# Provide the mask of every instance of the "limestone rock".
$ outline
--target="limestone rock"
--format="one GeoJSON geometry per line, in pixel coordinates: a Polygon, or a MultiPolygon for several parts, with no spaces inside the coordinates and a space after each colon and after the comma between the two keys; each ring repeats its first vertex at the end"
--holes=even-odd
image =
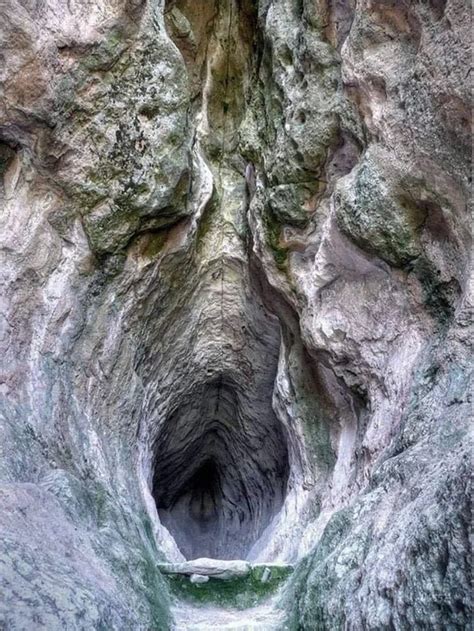
{"type": "Polygon", "coordinates": [[[208,582],[209,580],[209,576],[207,576],[200,574],[192,574],[190,577],[190,582],[194,584],[203,584],[208,582]]]}
{"type": "Polygon", "coordinates": [[[201,558],[190,561],[174,564],[161,564],[159,567],[162,572],[168,574],[181,574],[190,576],[197,575],[210,577],[223,580],[229,580],[247,576],[250,572],[251,567],[249,562],[234,560],[223,560],[215,559],[201,558]]]}

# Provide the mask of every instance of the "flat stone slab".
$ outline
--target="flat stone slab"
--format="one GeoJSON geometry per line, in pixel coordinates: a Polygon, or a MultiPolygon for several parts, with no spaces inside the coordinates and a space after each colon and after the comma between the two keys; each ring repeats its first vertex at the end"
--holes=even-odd
{"type": "Polygon", "coordinates": [[[158,564],[159,569],[163,574],[192,576],[195,575],[225,580],[247,577],[254,570],[262,569],[262,581],[265,582],[270,578],[273,569],[277,570],[290,571],[294,568],[291,565],[275,563],[264,563],[250,564],[249,562],[241,560],[224,560],[205,558],[202,558],[179,563],[166,563],[158,564]]]}
{"type": "Polygon", "coordinates": [[[203,558],[193,560],[180,563],[166,563],[157,565],[161,572],[167,574],[196,575],[207,576],[218,579],[226,580],[248,576],[251,570],[251,566],[249,562],[238,560],[223,560],[203,558]]]}

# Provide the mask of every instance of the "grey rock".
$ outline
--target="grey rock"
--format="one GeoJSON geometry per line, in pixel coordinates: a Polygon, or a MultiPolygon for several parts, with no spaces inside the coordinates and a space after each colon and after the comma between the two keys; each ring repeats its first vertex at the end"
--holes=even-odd
{"type": "Polygon", "coordinates": [[[202,584],[206,583],[211,579],[209,578],[211,577],[200,574],[192,574],[190,577],[190,582],[194,584],[202,584]]]}
{"type": "Polygon", "coordinates": [[[166,574],[181,574],[190,576],[197,575],[205,576],[225,580],[248,576],[251,569],[250,563],[239,560],[225,560],[202,558],[190,561],[179,563],[163,564],[159,565],[160,571],[166,574]]]}

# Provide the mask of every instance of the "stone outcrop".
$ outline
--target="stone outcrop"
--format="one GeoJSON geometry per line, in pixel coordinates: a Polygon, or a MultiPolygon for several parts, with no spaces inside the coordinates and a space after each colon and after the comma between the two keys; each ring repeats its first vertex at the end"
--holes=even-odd
{"type": "Polygon", "coordinates": [[[233,628],[329,630],[465,629],[470,621],[469,513],[470,435],[470,192],[471,188],[470,15],[465,0],[394,1],[390,0],[108,0],[75,2],[10,0],[0,5],[0,278],[2,283],[0,390],[0,627],[7,629],[152,629],[233,628]],[[188,574],[206,575],[192,560],[211,556],[210,568],[236,561],[252,569],[237,587],[224,582],[214,599],[215,581],[171,585],[166,567],[192,568],[188,574]],[[273,564],[296,571],[263,581],[259,573],[273,564]]]}

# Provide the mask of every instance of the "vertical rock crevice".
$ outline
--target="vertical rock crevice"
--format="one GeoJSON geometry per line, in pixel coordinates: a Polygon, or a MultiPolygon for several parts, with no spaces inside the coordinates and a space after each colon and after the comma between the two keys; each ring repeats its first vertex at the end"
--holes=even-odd
{"type": "MultiPolygon", "coordinates": [[[[244,558],[281,508],[286,494],[289,467],[286,431],[273,410],[272,401],[280,344],[279,321],[265,309],[254,290],[248,268],[248,227],[247,222],[248,186],[245,178],[246,162],[238,150],[238,131],[245,113],[256,57],[256,8],[252,2],[230,0],[198,4],[185,0],[166,4],[165,19],[169,33],[180,50],[186,63],[192,94],[189,113],[194,125],[193,157],[195,183],[207,181],[209,192],[207,200],[198,211],[194,260],[196,274],[190,298],[197,321],[183,322],[183,327],[194,329],[190,335],[195,352],[186,367],[180,366],[185,383],[178,397],[175,392],[167,412],[152,433],[153,472],[151,485],[159,516],[186,557],[244,558]]],[[[169,339],[170,346],[184,344],[183,340],[169,339]]],[[[191,191],[190,204],[196,203],[195,191],[191,191]]]]}

